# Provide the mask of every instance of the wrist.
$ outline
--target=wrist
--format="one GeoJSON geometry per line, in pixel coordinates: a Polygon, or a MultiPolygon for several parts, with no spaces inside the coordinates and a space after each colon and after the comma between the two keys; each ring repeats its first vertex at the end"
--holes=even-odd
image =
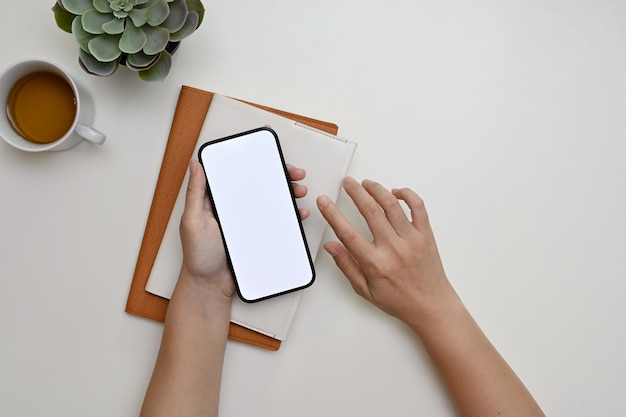
{"type": "Polygon", "coordinates": [[[178,282],[176,286],[175,292],[185,292],[197,302],[204,305],[209,306],[213,309],[227,311],[230,316],[232,300],[232,292],[230,288],[232,285],[232,277],[229,271],[224,271],[216,274],[210,279],[197,276],[191,273],[183,266],[181,270],[178,282]]]}
{"type": "Polygon", "coordinates": [[[438,329],[447,327],[461,316],[468,313],[462,301],[451,286],[436,297],[432,297],[426,302],[419,303],[417,308],[410,314],[405,317],[399,318],[416,332],[420,336],[434,332],[438,329]]]}

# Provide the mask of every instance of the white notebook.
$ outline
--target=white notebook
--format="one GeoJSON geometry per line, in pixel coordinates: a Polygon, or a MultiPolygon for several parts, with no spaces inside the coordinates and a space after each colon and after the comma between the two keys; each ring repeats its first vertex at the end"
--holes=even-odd
{"type": "MultiPolygon", "coordinates": [[[[324,193],[335,201],[339,194],[342,180],[348,170],[356,148],[356,144],[283,117],[215,93],[210,106],[194,154],[195,159],[199,147],[207,141],[268,125],[278,134],[284,156],[286,162],[305,169],[308,173],[303,183],[310,189],[307,196],[297,200],[298,206],[308,208],[312,215],[302,223],[312,258],[316,260],[327,224],[316,207],[316,197],[324,193]]],[[[303,290],[251,304],[245,303],[234,295],[231,321],[279,340],[285,340],[301,296],[307,290],[303,290]]],[[[179,225],[184,206],[187,176],[180,190],[146,287],[146,291],[170,299],[176,283],[182,260],[182,251],[179,234],[179,225]]]]}

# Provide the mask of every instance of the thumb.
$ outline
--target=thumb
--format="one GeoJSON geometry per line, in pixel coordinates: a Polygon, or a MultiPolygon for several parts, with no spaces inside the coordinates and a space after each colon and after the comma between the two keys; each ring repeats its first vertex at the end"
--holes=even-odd
{"type": "Polygon", "coordinates": [[[194,160],[190,160],[189,167],[189,172],[190,174],[186,194],[185,207],[185,211],[189,210],[194,213],[198,213],[203,211],[205,207],[206,195],[206,180],[200,163],[194,160]]]}

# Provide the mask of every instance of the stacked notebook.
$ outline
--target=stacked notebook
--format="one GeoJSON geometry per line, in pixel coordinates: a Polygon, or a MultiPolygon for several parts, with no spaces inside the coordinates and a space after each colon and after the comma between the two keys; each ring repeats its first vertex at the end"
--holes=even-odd
{"type": "MultiPolygon", "coordinates": [[[[302,223],[312,257],[316,257],[321,245],[326,223],[316,207],[315,200],[318,195],[325,194],[336,200],[341,187],[341,181],[348,171],[356,147],[354,143],[338,138],[336,125],[233,99],[206,91],[183,86],[180,94],[133,278],[126,308],[126,312],[155,320],[164,321],[168,302],[178,278],[182,257],[178,228],[184,205],[188,160],[196,157],[198,147],[207,141],[264,126],[270,126],[277,132],[286,162],[306,169],[308,177],[302,182],[310,188],[307,197],[298,200],[298,206],[308,208],[312,215],[302,223]]],[[[303,290],[252,304],[245,303],[234,296],[229,338],[272,350],[278,350],[281,343],[286,337],[300,299],[307,290],[303,290]]]]}

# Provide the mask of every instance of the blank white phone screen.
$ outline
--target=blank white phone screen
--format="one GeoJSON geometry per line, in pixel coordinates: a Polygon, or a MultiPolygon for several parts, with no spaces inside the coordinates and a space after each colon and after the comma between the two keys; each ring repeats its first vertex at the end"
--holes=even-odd
{"type": "Polygon", "coordinates": [[[252,302],[308,286],[314,281],[314,269],[302,229],[277,139],[273,130],[262,128],[207,143],[200,148],[199,155],[206,175],[209,192],[220,227],[239,294],[244,301],[252,302]]]}

